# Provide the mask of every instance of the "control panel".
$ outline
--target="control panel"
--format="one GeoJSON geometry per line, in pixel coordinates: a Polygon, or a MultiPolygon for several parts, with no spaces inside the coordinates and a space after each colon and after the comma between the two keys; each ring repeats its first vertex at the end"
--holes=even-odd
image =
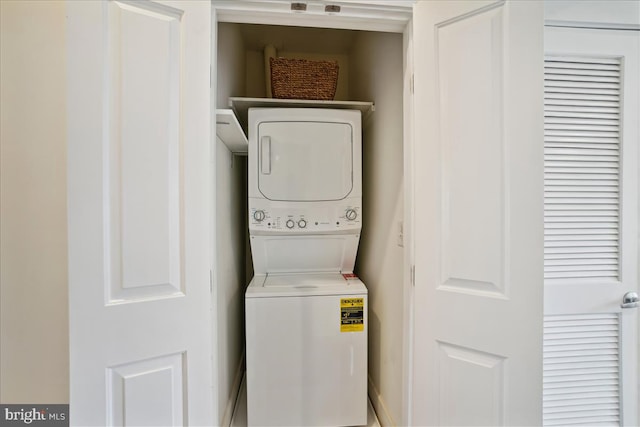
{"type": "Polygon", "coordinates": [[[361,207],[359,203],[360,199],[354,200],[347,199],[342,202],[313,203],[313,207],[303,203],[284,203],[280,204],[263,200],[250,200],[249,217],[249,229],[256,231],[295,232],[331,232],[357,230],[361,230],[361,207]]]}

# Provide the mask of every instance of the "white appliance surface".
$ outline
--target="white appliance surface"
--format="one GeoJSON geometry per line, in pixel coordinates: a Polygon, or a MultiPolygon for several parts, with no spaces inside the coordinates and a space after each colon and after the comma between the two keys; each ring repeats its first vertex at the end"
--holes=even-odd
{"type": "Polygon", "coordinates": [[[349,232],[358,233],[361,228],[362,166],[361,151],[361,119],[359,111],[349,110],[282,108],[251,108],[249,112],[248,190],[249,204],[249,228],[251,233],[277,233],[284,234],[349,232]]]}
{"type": "Polygon", "coordinates": [[[311,202],[343,200],[347,198],[361,197],[361,177],[362,173],[361,156],[361,112],[354,110],[342,110],[303,108],[251,108],[248,115],[249,145],[248,173],[249,177],[249,199],[262,198],[275,201],[298,202],[311,202]]]}
{"type": "Polygon", "coordinates": [[[353,271],[360,236],[362,216],[361,118],[359,111],[316,109],[249,109],[249,158],[248,162],[249,228],[255,275],[245,293],[247,374],[247,424],[257,426],[319,426],[364,425],[367,419],[367,289],[361,281],[349,274],[353,271]]]}
{"type": "Polygon", "coordinates": [[[248,163],[249,227],[255,274],[295,272],[352,272],[354,267],[362,224],[362,154],[361,111],[312,108],[251,108],[248,117],[249,139],[248,163]]]}
{"type": "Polygon", "coordinates": [[[259,190],[267,199],[285,201],[308,201],[341,200],[348,196],[353,188],[352,172],[353,164],[352,160],[353,150],[352,126],[346,123],[314,122],[265,121],[258,124],[258,158],[259,162],[258,185],[259,190]]]}
{"type": "Polygon", "coordinates": [[[348,273],[352,272],[354,267],[360,234],[349,234],[339,235],[333,234],[331,235],[297,235],[293,236],[271,235],[251,235],[250,239],[252,251],[254,270],[255,274],[278,273],[286,273],[341,272],[348,273]]]}
{"type": "Polygon", "coordinates": [[[337,273],[319,273],[315,274],[259,275],[254,277],[246,292],[247,367],[247,406],[248,426],[318,426],[363,425],[367,420],[367,289],[358,278],[347,278],[337,273]]]}
{"type": "Polygon", "coordinates": [[[352,275],[336,273],[309,273],[307,274],[279,274],[255,275],[246,292],[246,298],[292,297],[299,296],[334,295],[347,295],[368,293],[364,283],[352,275]]]}

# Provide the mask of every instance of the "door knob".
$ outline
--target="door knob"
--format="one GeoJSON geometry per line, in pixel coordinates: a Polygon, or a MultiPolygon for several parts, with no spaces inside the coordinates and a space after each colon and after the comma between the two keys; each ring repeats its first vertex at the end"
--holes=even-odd
{"type": "Polygon", "coordinates": [[[639,306],[639,302],[640,300],[637,292],[627,292],[623,297],[623,303],[621,304],[621,308],[634,308],[639,306]]]}

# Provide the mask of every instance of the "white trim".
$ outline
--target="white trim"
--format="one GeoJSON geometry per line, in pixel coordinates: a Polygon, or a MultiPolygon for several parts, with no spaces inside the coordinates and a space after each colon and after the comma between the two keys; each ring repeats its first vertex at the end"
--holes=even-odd
{"type": "Polygon", "coordinates": [[[372,5],[385,6],[389,7],[392,3],[394,8],[406,8],[411,9],[417,0],[353,0],[341,0],[339,1],[324,1],[324,3],[342,5],[347,4],[352,5],[356,4],[367,5],[372,5]]]}
{"type": "Polygon", "coordinates": [[[587,1],[565,0],[544,0],[544,26],[602,29],[619,30],[640,30],[640,3],[636,0],[591,0],[587,1]]]}
{"type": "MultiPolygon", "coordinates": [[[[217,22],[253,24],[284,25],[292,26],[359,30],[402,33],[404,58],[403,101],[404,197],[404,227],[405,243],[403,288],[404,286],[403,357],[402,383],[403,387],[401,425],[411,425],[413,343],[413,287],[410,274],[414,256],[414,238],[413,234],[414,220],[414,175],[413,155],[414,149],[413,128],[414,118],[412,86],[413,72],[413,34],[412,21],[414,1],[369,1],[365,4],[358,0],[346,0],[330,3],[342,5],[341,15],[334,14],[329,15],[317,9],[318,1],[306,1],[309,9],[304,13],[290,11],[290,1],[274,0],[212,0],[212,29],[217,37],[217,22]]],[[[368,381],[368,393],[381,425],[386,426],[396,425],[389,413],[382,397],[369,376],[368,381]]],[[[217,62],[216,43],[214,39],[212,59],[212,101],[215,108],[216,99],[215,92],[217,62]]]]}
{"type": "Polygon", "coordinates": [[[380,393],[375,386],[370,376],[368,376],[368,393],[370,401],[373,407],[381,427],[393,426],[397,425],[389,413],[385,403],[380,393]]]}
{"type": "Polygon", "coordinates": [[[403,35],[404,70],[403,95],[403,140],[404,162],[404,216],[403,220],[404,246],[404,278],[403,282],[404,304],[403,334],[402,413],[401,425],[412,425],[411,419],[413,399],[413,328],[414,298],[413,268],[415,264],[414,257],[414,211],[414,194],[415,188],[414,181],[414,172],[415,168],[413,160],[414,156],[414,98],[413,89],[414,83],[413,48],[413,24],[412,19],[407,25],[403,35]]]}
{"type": "Polygon", "coordinates": [[[223,22],[311,27],[363,30],[386,32],[402,32],[411,18],[413,8],[406,5],[411,2],[385,3],[381,5],[359,4],[352,2],[332,2],[331,4],[340,5],[342,10],[337,14],[329,14],[324,12],[324,4],[319,2],[306,2],[308,7],[306,12],[297,12],[291,11],[291,2],[279,0],[271,1],[239,0],[212,0],[212,7],[217,10],[218,21],[223,22]]]}
{"type": "MultiPolygon", "coordinates": [[[[209,247],[210,257],[211,319],[214,321],[211,328],[212,350],[211,358],[212,368],[212,394],[213,418],[217,424],[221,418],[219,404],[220,389],[219,382],[219,354],[220,350],[218,328],[218,286],[216,274],[218,268],[217,261],[217,247],[216,243],[217,235],[217,211],[216,207],[217,201],[216,169],[217,153],[216,146],[217,142],[216,121],[212,119],[210,123],[210,158],[209,179],[211,184],[210,209],[210,219],[211,223],[209,247]]],[[[217,86],[217,57],[218,29],[217,10],[212,6],[211,11],[211,43],[210,76],[210,113],[216,112],[217,86]]]]}
{"type": "Polygon", "coordinates": [[[243,350],[243,354],[237,368],[230,394],[225,410],[224,415],[222,419],[221,426],[230,427],[232,422],[235,411],[240,394],[245,374],[245,354],[243,350]]]}
{"type": "Polygon", "coordinates": [[[619,30],[640,31],[640,24],[607,23],[595,22],[568,21],[562,20],[545,20],[544,25],[550,27],[558,27],[581,28],[597,29],[614,30],[619,30]]]}

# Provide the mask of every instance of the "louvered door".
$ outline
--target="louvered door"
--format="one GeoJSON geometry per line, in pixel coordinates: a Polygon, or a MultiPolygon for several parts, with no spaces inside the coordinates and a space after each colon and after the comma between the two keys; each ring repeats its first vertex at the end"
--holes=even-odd
{"type": "Polygon", "coordinates": [[[557,28],[546,28],[545,33],[545,189],[545,243],[544,260],[545,294],[543,408],[545,425],[633,425],[637,423],[638,349],[638,326],[637,309],[622,310],[620,306],[625,291],[637,290],[638,162],[638,33],[627,31],[557,28]]]}
{"type": "Polygon", "coordinates": [[[617,279],[619,259],[620,121],[620,58],[559,57],[552,56],[545,58],[545,279],[617,279]]]}

